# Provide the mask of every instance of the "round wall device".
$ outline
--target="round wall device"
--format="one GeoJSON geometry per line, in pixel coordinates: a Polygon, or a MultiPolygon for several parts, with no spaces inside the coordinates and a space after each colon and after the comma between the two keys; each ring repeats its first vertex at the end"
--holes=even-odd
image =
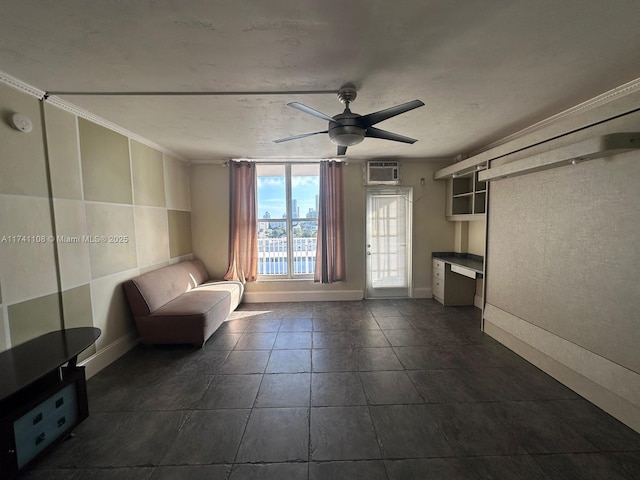
{"type": "Polygon", "coordinates": [[[28,133],[32,131],[33,127],[31,120],[25,115],[18,113],[14,113],[11,118],[12,126],[21,132],[28,133]]]}

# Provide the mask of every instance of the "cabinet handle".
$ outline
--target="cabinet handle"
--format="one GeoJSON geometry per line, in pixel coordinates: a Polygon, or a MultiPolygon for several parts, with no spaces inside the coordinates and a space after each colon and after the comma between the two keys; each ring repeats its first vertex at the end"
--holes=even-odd
{"type": "Polygon", "coordinates": [[[60,408],[64,403],[64,397],[59,397],[61,398],[57,399],[55,404],[56,408],[60,408]]]}
{"type": "Polygon", "coordinates": [[[38,435],[35,439],[35,444],[36,446],[43,442],[45,439],[45,434],[43,431],[42,433],[38,435]]]}
{"type": "Polygon", "coordinates": [[[66,423],[66,417],[64,416],[60,418],[57,423],[58,427],[60,427],[66,423]]]}
{"type": "Polygon", "coordinates": [[[43,417],[43,415],[40,411],[33,419],[33,425],[35,425],[41,421],[42,421],[43,417]]]}

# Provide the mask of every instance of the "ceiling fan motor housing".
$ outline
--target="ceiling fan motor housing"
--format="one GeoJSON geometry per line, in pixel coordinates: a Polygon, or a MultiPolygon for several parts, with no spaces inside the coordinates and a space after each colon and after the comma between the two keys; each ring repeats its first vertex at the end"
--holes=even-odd
{"type": "Polygon", "coordinates": [[[346,147],[355,145],[360,143],[364,140],[366,132],[366,128],[362,128],[357,120],[361,117],[361,115],[350,112],[348,108],[344,112],[333,117],[339,124],[333,122],[329,122],[328,134],[331,142],[337,145],[346,147]]]}

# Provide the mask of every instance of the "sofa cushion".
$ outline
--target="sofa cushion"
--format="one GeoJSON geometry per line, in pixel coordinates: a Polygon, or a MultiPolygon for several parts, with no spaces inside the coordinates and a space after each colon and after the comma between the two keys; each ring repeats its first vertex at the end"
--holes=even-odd
{"type": "Polygon", "coordinates": [[[228,280],[230,281],[216,282],[208,282],[198,286],[191,292],[200,291],[227,292],[230,296],[230,309],[228,314],[232,313],[241,302],[243,297],[244,289],[244,285],[239,281],[228,280]]]}
{"type": "Polygon", "coordinates": [[[152,312],[150,317],[169,316],[182,316],[197,315],[206,313],[213,308],[220,302],[230,303],[230,297],[228,292],[222,291],[209,291],[197,289],[193,289],[181,295],[152,312]]]}

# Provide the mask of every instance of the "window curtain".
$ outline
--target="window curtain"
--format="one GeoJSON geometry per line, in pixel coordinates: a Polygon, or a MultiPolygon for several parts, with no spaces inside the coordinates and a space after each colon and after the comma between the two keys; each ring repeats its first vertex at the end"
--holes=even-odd
{"type": "Polygon", "coordinates": [[[258,258],[256,204],[256,173],[255,162],[229,162],[230,170],[230,223],[229,246],[229,267],[223,278],[227,280],[238,280],[244,283],[256,280],[258,271],[258,258]]]}
{"type": "Polygon", "coordinates": [[[320,166],[320,173],[318,225],[318,233],[314,282],[329,283],[346,280],[344,237],[343,191],[343,164],[335,161],[321,161],[320,166]]]}

